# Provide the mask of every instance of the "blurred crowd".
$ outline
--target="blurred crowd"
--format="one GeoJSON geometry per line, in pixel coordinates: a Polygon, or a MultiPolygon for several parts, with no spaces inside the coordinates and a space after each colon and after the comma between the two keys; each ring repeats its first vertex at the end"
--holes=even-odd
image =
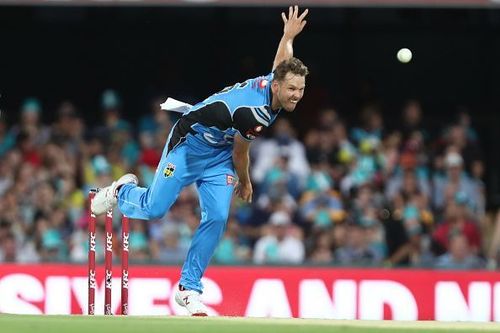
{"type": "MultiPolygon", "coordinates": [[[[382,111],[375,105],[366,105],[359,113],[359,121],[352,124],[346,123],[341,110],[328,109],[321,111],[316,124],[299,140],[295,129],[286,117],[280,117],[266,135],[253,143],[251,153],[251,175],[254,186],[254,204],[246,204],[234,198],[226,231],[213,258],[214,263],[231,264],[397,266],[448,268],[457,269],[496,268],[500,258],[500,213],[496,216],[485,209],[484,165],[479,136],[466,109],[459,111],[456,118],[434,131],[425,126],[423,111],[418,100],[410,100],[403,106],[397,128],[386,127],[382,111]]],[[[109,90],[103,93],[101,103],[103,120],[96,124],[87,124],[76,106],[69,101],[62,102],[55,112],[55,120],[49,124],[42,122],[44,110],[39,100],[28,97],[20,107],[19,113],[10,119],[0,118],[0,262],[41,262],[52,261],[83,262],[87,261],[89,207],[88,192],[91,188],[105,186],[126,172],[136,173],[144,187],[151,183],[165,143],[176,115],[159,109],[160,100],[152,101],[150,109],[133,125],[121,115],[121,100],[116,92],[109,90]]],[[[185,188],[172,208],[162,219],[149,221],[131,220],[130,257],[132,262],[180,263],[184,260],[193,234],[200,222],[196,187],[185,188]]],[[[103,260],[103,217],[98,217],[97,258],[103,260]]],[[[115,248],[118,255],[121,217],[117,209],[114,214],[115,248]]]]}

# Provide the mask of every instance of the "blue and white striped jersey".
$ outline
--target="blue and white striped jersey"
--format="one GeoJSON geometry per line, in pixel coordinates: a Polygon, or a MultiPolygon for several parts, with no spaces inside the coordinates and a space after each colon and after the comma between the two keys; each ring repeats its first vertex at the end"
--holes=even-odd
{"type": "Polygon", "coordinates": [[[188,112],[183,115],[176,125],[172,133],[169,144],[169,151],[184,140],[188,133],[198,136],[211,146],[227,146],[232,145],[234,136],[238,131],[246,140],[252,140],[261,134],[263,130],[273,123],[280,110],[272,111],[271,106],[272,93],[270,88],[274,73],[247,80],[242,83],[237,83],[222,90],[212,95],[203,101],[193,106],[188,112]]]}

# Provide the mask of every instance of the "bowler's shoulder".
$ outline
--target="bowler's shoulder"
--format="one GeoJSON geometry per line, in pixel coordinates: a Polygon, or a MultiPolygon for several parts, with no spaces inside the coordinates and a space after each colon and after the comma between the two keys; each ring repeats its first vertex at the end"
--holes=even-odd
{"type": "Polygon", "coordinates": [[[255,78],[250,80],[251,82],[251,87],[254,89],[259,90],[263,92],[267,90],[268,86],[271,82],[273,79],[274,75],[273,73],[269,73],[269,74],[261,76],[255,78]]]}

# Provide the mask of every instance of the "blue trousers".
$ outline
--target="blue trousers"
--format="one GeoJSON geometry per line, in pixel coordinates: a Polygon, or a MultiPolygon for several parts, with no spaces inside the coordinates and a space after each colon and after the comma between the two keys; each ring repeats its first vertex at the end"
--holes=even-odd
{"type": "Polygon", "coordinates": [[[167,212],[185,186],[195,183],[198,189],[201,212],[201,222],[195,233],[182,269],[180,284],[188,289],[202,292],[201,279],[219,241],[223,235],[227,222],[234,185],[234,169],[232,161],[232,149],[228,147],[221,148],[213,147],[205,143],[201,139],[188,134],[185,141],[167,153],[168,141],[165,146],[163,154],[150,187],[145,188],[130,184],[126,184],[121,187],[118,194],[118,206],[121,212],[131,218],[150,220],[160,218],[167,212]]]}

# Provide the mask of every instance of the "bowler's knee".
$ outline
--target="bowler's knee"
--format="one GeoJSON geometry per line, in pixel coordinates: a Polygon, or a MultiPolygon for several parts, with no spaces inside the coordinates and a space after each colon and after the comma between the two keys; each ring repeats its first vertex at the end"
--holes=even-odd
{"type": "Polygon", "coordinates": [[[168,209],[168,207],[166,207],[163,205],[150,205],[148,211],[148,215],[149,219],[159,219],[163,217],[166,213],[168,209]]]}
{"type": "Polygon", "coordinates": [[[208,219],[218,223],[226,223],[227,220],[229,215],[229,211],[227,210],[215,210],[217,211],[210,212],[207,217],[208,219]]]}
{"type": "Polygon", "coordinates": [[[144,211],[147,215],[149,219],[159,219],[163,217],[170,208],[175,201],[178,196],[170,196],[154,195],[152,192],[150,187],[144,198],[143,207],[144,207],[144,211]]]}

